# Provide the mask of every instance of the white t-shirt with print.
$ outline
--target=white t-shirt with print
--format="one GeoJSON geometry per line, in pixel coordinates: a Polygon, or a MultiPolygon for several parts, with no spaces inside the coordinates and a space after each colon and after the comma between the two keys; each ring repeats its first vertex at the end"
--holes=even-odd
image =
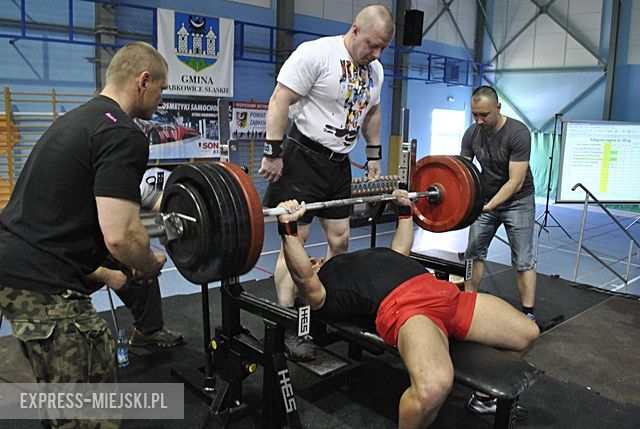
{"type": "Polygon", "coordinates": [[[365,117],[371,107],[379,104],[383,78],[383,67],[377,60],[365,66],[357,65],[349,54],[343,42],[343,36],[331,36],[303,43],[295,50],[283,65],[276,80],[283,85],[304,97],[289,108],[289,116],[302,134],[338,153],[347,153],[352,150],[356,142],[365,117]]]}

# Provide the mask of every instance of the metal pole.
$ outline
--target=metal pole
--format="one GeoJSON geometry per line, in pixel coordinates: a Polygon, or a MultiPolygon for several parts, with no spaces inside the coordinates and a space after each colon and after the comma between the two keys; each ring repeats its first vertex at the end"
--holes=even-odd
{"type": "Polygon", "coordinates": [[[583,214],[581,224],[578,246],[576,254],[576,264],[574,270],[574,274],[573,281],[576,281],[577,277],[579,263],[582,247],[584,235],[584,230],[586,222],[586,218],[588,209],[589,199],[589,194],[585,194],[585,200],[583,210],[583,214]]]}
{"type": "Polygon", "coordinates": [[[629,249],[627,261],[627,265],[625,277],[625,293],[627,293],[628,283],[629,279],[631,262],[633,251],[633,244],[634,244],[632,240],[630,240],[629,247],[629,249]]]}
{"type": "Polygon", "coordinates": [[[110,309],[114,324],[116,334],[117,333],[119,332],[119,326],[117,318],[115,312],[115,308],[111,293],[111,288],[107,287],[108,298],[110,303],[110,309]]]}
{"type": "Polygon", "coordinates": [[[608,59],[606,66],[606,82],[603,115],[603,120],[611,120],[614,94],[614,84],[618,50],[618,29],[620,17],[621,0],[614,0],[612,3],[612,9],[609,46],[608,59]]]}
{"type": "Polygon", "coordinates": [[[551,149],[549,159],[549,163],[548,182],[547,187],[545,209],[544,213],[544,217],[542,225],[546,227],[547,225],[547,218],[549,211],[549,204],[551,188],[552,176],[553,163],[555,146],[557,134],[557,130],[558,120],[562,118],[562,114],[558,113],[555,116],[551,149]]]}

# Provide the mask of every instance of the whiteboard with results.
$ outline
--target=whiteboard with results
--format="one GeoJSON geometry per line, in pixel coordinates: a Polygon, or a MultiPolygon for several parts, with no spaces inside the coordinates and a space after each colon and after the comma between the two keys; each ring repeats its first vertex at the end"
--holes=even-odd
{"type": "Polygon", "coordinates": [[[584,202],[585,194],[582,189],[570,190],[578,183],[582,183],[600,202],[613,203],[640,203],[640,123],[601,121],[581,121],[565,120],[563,126],[558,190],[555,202],[584,202]]]}

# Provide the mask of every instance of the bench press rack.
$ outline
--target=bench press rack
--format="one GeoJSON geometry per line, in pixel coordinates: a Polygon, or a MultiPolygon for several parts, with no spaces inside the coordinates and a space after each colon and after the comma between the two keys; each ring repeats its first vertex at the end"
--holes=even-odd
{"type": "MultiPolygon", "coordinates": [[[[262,399],[262,428],[302,428],[291,380],[284,355],[284,329],[298,327],[298,313],[267,300],[245,292],[237,277],[226,280],[220,286],[222,325],[216,328],[214,339],[208,337],[210,331],[208,305],[208,297],[203,300],[203,311],[205,354],[205,389],[200,388],[185,377],[172,370],[172,375],[181,380],[204,401],[209,404],[209,411],[201,427],[205,427],[213,417],[225,428],[230,421],[245,417],[250,411],[243,399],[242,386],[243,380],[253,373],[257,363],[263,367],[262,399]],[[241,309],[264,318],[265,331],[262,343],[240,324],[241,309]],[[212,356],[214,360],[217,377],[213,375],[212,356]]],[[[498,405],[493,428],[500,429],[513,428],[515,424],[515,408],[519,395],[535,382],[540,372],[534,365],[491,347],[475,343],[451,341],[451,355],[454,366],[454,381],[498,398],[498,405]]],[[[349,345],[349,358],[360,361],[363,350],[375,355],[389,352],[398,355],[397,350],[384,344],[378,336],[355,326],[344,323],[327,324],[319,320],[311,320],[311,334],[323,346],[339,341],[346,341],[349,345]]],[[[209,291],[203,284],[203,297],[209,291]]],[[[350,361],[344,360],[346,366],[350,361]]]]}
{"type": "Polygon", "coordinates": [[[262,427],[266,429],[288,427],[293,429],[302,428],[284,354],[284,328],[298,325],[298,316],[296,312],[245,292],[240,283],[238,277],[223,280],[220,286],[222,325],[215,329],[215,337],[211,337],[208,291],[208,285],[202,285],[204,354],[205,366],[199,369],[204,373],[204,384],[194,382],[192,374],[186,375],[172,368],[171,375],[182,382],[205,403],[209,404],[209,410],[201,426],[205,429],[213,418],[221,427],[226,427],[229,422],[239,419],[250,413],[249,407],[243,402],[242,381],[255,371],[257,363],[264,368],[262,414],[262,427]],[[265,334],[262,343],[240,324],[240,313],[242,309],[264,318],[265,334]]]}

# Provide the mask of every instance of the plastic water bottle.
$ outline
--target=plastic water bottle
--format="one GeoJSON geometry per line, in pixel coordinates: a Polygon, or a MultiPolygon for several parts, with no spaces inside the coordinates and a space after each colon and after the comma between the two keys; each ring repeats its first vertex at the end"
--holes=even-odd
{"type": "Polygon", "coordinates": [[[126,340],[125,333],[124,329],[119,329],[118,333],[117,342],[117,359],[118,367],[123,368],[129,366],[129,348],[126,340]]]}

